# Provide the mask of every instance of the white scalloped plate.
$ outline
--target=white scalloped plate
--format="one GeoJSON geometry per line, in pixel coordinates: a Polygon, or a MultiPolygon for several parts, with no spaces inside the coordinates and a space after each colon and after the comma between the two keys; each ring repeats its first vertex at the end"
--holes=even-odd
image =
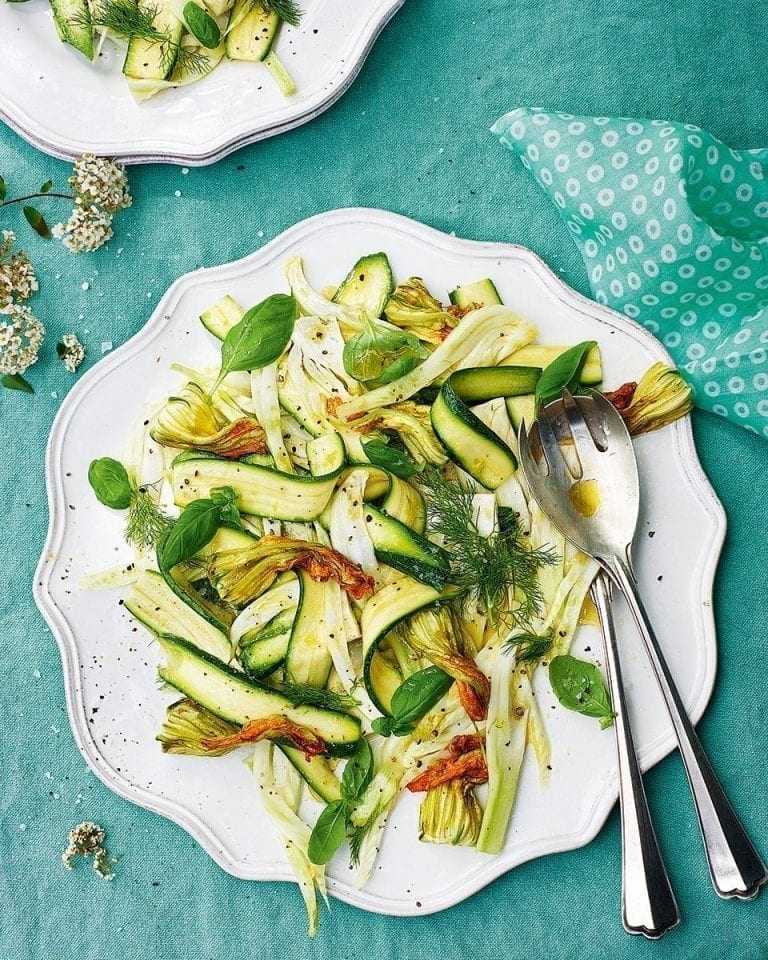
{"type": "MultiPolygon", "coordinates": [[[[143,330],[84,376],[65,400],[53,427],[46,457],[51,526],[35,580],[35,596],[61,647],[70,719],[78,745],[94,772],[117,793],[182,825],[225,870],[241,878],[290,879],[291,873],[256,798],[249,774],[237,753],[217,760],[163,756],[153,740],[170,695],[155,686],[157,654],[144,630],[130,623],[118,604],[119,590],[85,594],[76,587],[82,574],[117,563],[121,519],[96,503],[85,475],[92,457],[120,454],[129,429],[147,399],[166,395],[176,379],[167,366],[182,357],[188,365],[213,356],[211,341],[197,319],[200,312],[228,291],[246,305],[286,287],[282,267],[289,254],[303,255],[311,281],[318,287],[339,280],[359,255],[382,249],[390,255],[397,278],[418,274],[442,297],[455,285],[491,275],[504,301],[537,324],[543,342],[600,341],[608,387],[637,377],[654,361],[669,359],[657,341],[633,322],[580,296],[562,283],[534,253],[516,246],[460,240],[399,216],[377,210],[351,209],[320,215],[298,224],[254,254],[238,262],[189,274],[172,286],[143,330]]],[[[411,795],[402,797],[388,826],[378,867],[364,891],[353,888],[344,851],[329,865],[330,888],[335,896],[368,910],[397,915],[424,914],[451,906],[527,859],[585,845],[597,834],[618,796],[613,734],[599,731],[596,721],[556,708],[544,677],[537,690],[553,743],[550,785],[541,787],[532,759],[526,759],[516,810],[505,851],[491,858],[471,850],[419,844],[416,840],[417,802],[411,795]]],[[[644,503],[635,555],[642,590],[692,719],[700,718],[714,686],[716,657],[711,585],[725,530],[725,515],[699,465],[688,419],[637,441],[644,503]]],[[[672,735],[626,610],[618,606],[617,619],[642,763],[648,768],[672,750],[672,735]]],[[[575,650],[600,660],[600,639],[593,628],[581,628],[575,650]]]]}
{"type": "Polygon", "coordinates": [[[198,83],[163,93],[141,104],[135,102],[121,73],[123,51],[106,42],[102,56],[92,64],[57,38],[47,0],[33,0],[27,3],[0,3],[0,118],[39,150],[69,160],[86,152],[115,157],[127,163],[164,162],[194,165],[210,164],[245,145],[297,127],[328,109],[352,84],[381,30],[405,0],[301,0],[305,13],[299,28],[284,26],[275,49],[296,80],[297,94],[284,98],[262,64],[224,63],[198,83]]]}

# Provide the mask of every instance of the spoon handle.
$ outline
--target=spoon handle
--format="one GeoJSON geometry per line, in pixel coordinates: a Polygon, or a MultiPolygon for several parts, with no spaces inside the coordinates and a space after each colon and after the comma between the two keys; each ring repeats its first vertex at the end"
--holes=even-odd
{"type": "Polygon", "coordinates": [[[625,597],[638,627],[672,722],[696,809],[712,882],[717,894],[724,898],[750,899],[758,894],[761,887],[768,879],[768,871],[732,807],[708,759],[685,709],[638,592],[635,578],[626,560],[618,557],[606,569],[625,597]]]}
{"type": "Polygon", "coordinates": [[[623,923],[627,932],[642,935],[649,939],[657,939],[680,922],[680,914],[653,828],[631,730],[610,603],[610,580],[601,571],[593,584],[592,594],[600,619],[605,645],[607,671],[612,702],[616,711],[615,730],[618,758],[619,786],[622,832],[622,901],[623,923]]]}

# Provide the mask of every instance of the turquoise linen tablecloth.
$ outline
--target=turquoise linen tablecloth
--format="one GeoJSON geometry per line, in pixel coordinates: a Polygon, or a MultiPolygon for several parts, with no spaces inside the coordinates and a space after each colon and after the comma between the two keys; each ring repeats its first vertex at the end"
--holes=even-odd
{"type": "MultiPolygon", "coordinates": [[[[54,358],[55,342],[68,329],[82,333],[94,363],[103,340],[119,344],[141,327],[167,285],[182,272],[244,256],[302,217],[347,204],[382,206],[467,237],[512,240],[535,249],[576,288],[589,291],[581,259],[553,205],[487,130],[512,103],[546,102],[574,114],[671,117],[700,125],[736,148],[768,144],[767,37],[759,5],[738,0],[700,0],[678,5],[641,0],[537,3],[490,0],[476,7],[463,0],[409,0],[379,42],[351,92],[311,126],[247,149],[206,171],[155,167],[131,171],[135,205],[116,220],[117,235],[108,250],[79,258],[32,236],[27,245],[42,277],[34,308],[49,330],[42,362],[29,373],[39,392],[33,397],[5,391],[0,395],[2,443],[3,639],[0,912],[0,955],[11,960],[240,960],[317,957],[323,960],[456,960],[477,957],[612,960],[764,960],[768,955],[768,894],[756,903],[720,902],[710,888],[679,761],[670,757],[647,777],[654,813],[684,917],[682,927],[654,945],[624,935],[619,918],[619,834],[617,814],[589,848],[526,864],[454,910],[423,919],[402,920],[369,915],[334,901],[314,943],[305,938],[304,906],[292,885],[239,882],[223,873],[181,829],[112,795],[86,768],[68,730],[57,647],[32,602],[30,584],[45,530],[43,455],[49,425],[73,379],[54,358]],[[122,855],[114,882],[103,883],[85,865],[70,875],[58,860],[70,826],[89,817],[108,827],[111,850],[122,855]]],[[[709,414],[694,415],[700,456],[729,514],[730,530],[715,593],[721,648],[718,686],[700,730],[724,781],[763,852],[768,853],[766,740],[768,735],[766,674],[765,503],[768,498],[766,443],[709,414]]],[[[20,187],[66,176],[67,165],[46,159],[5,130],[0,132],[0,173],[20,187]]],[[[28,238],[14,210],[8,223],[28,238]]]]}

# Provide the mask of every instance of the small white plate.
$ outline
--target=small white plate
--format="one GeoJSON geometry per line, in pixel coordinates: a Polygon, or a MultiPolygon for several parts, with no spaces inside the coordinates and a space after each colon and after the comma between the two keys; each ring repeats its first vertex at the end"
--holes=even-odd
{"type": "MultiPolygon", "coordinates": [[[[51,527],[35,580],[35,598],[61,645],[70,718],[79,748],[96,774],[116,792],[183,825],[224,869],[244,879],[289,879],[292,875],[257,799],[249,773],[237,753],[218,760],[164,756],[154,741],[169,695],[155,685],[157,653],[144,629],[131,622],[118,604],[120,590],[86,594],[77,588],[82,575],[117,563],[122,518],[97,504],[85,478],[89,461],[104,454],[120,457],[127,434],[146,400],[167,395],[178,379],[167,369],[173,360],[189,364],[213,357],[211,339],[197,319],[201,311],[228,292],[246,306],[286,287],[282,268],[289,254],[300,254],[316,287],[338,281],[361,254],[386,250],[398,279],[417,274],[441,298],[456,285],[491,276],[505,302],[537,324],[542,342],[571,343],[593,338],[601,344],[608,387],[639,377],[653,361],[669,359],[659,343],[635,323],[580,296],[565,285],[532,252],[516,246],[460,240],[399,216],[377,210],[353,209],[324,214],[298,224],[254,254],[238,262],[186,275],[172,286],[143,330],[86,374],[68,395],[53,426],[46,458],[51,527]]],[[[344,851],[329,865],[330,888],[335,896],[369,910],[396,915],[424,914],[451,906],[518,864],[541,855],[579,847],[594,838],[618,796],[613,733],[600,731],[595,721],[556,707],[545,677],[538,676],[537,691],[552,742],[553,768],[548,787],[540,786],[534,762],[527,758],[506,849],[494,858],[466,849],[420,844],[416,838],[417,800],[404,795],[387,828],[378,867],[365,890],[354,890],[344,851]]],[[[635,554],[641,589],[692,720],[700,718],[714,685],[716,654],[711,585],[725,530],[725,515],[698,463],[688,419],[636,441],[644,501],[635,554]]],[[[646,769],[670,752],[674,739],[626,609],[617,604],[617,622],[641,760],[646,769]]],[[[593,628],[581,628],[574,650],[601,661],[600,637],[593,628]]]]}
{"type": "Polygon", "coordinates": [[[263,64],[225,62],[200,82],[163,93],[143,103],[135,102],[121,72],[124,51],[108,41],[96,63],[89,63],[79,52],[58,40],[47,0],[31,0],[27,3],[0,3],[0,118],[41,151],[69,160],[88,152],[117,158],[127,163],[164,162],[193,165],[210,164],[243,146],[293,128],[313,119],[333,104],[352,84],[381,30],[405,0],[301,0],[304,13],[299,29],[283,25],[275,50],[296,81],[297,94],[284,98],[263,64]]]}

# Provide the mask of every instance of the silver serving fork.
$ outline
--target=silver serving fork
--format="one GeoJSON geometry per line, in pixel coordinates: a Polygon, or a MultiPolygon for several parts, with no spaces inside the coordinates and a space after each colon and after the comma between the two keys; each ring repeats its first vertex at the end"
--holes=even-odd
{"type": "Polygon", "coordinates": [[[654,831],[635,748],[626,701],[611,607],[611,581],[602,570],[594,581],[591,592],[599,616],[605,647],[607,672],[612,703],[616,712],[615,727],[618,761],[620,806],[622,834],[622,918],[624,927],[629,933],[642,935],[649,939],[657,939],[680,923],[680,914],[654,831]]]}
{"type": "Polygon", "coordinates": [[[725,795],[691,723],[640,598],[631,562],[631,548],[639,516],[639,481],[632,441],[622,418],[610,402],[597,393],[576,399],[564,390],[563,398],[539,409],[536,423],[528,433],[523,423],[520,433],[520,461],[533,495],[561,533],[578,548],[595,559],[625,597],[638,628],[672,723],[696,808],[713,886],[720,897],[747,899],[754,897],[768,878],[766,867],[725,795]],[[583,507],[587,485],[592,485],[592,499],[600,503],[591,515],[583,507]],[[580,486],[583,495],[573,497],[574,483],[580,486]]]}

